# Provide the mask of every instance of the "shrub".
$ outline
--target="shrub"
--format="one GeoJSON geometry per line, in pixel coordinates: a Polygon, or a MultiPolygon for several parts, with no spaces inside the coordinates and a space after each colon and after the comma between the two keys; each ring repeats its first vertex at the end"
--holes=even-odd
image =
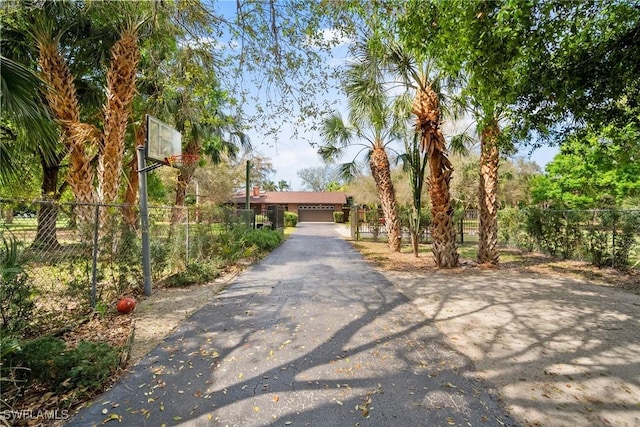
{"type": "Polygon", "coordinates": [[[47,336],[28,341],[23,344],[21,351],[15,355],[20,359],[15,361],[16,365],[21,365],[31,370],[31,379],[40,381],[46,383],[50,382],[61,376],[59,359],[65,349],[66,345],[64,341],[58,338],[47,336]]]}
{"type": "Polygon", "coordinates": [[[88,391],[100,389],[112,373],[117,369],[119,362],[119,350],[104,342],[93,342],[83,341],[75,348],[64,352],[57,360],[59,367],[58,383],[60,388],[65,389],[70,389],[78,387],[86,388],[88,391]]]}
{"type": "Polygon", "coordinates": [[[200,283],[205,283],[214,279],[220,275],[220,271],[216,263],[211,262],[207,263],[201,261],[199,262],[193,262],[188,264],[185,270],[168,277],[165,282],[168,287],[184,287],[200,283]]]}
{"type": "Polygon", "coordinates": [[[532,236],[525,231],[529,219],[527,210],[511,207],[507,207],[498,212],[499,243],[503,245],[515,245],[517,248],[526,250],[530,252],[533,251],[536,241],[532,236]]]}
{"type": "Polygon", "coordinates": [[[583,239],[580,224],[583,219],[579,212],[563,210],[544,210],[537,208],[532,208],[527,211],[526,226],[525,224],[526,231],[536,242],[543,251],[553,256],[560,254],[563,258],[568,259],[579,247],[582,243],[583,239]]]}
{"type": "Polygon", "coordinates": [[[50,336],[28,341],[23,344],[20,350],[11,355],[10,362],[17,366],[22,366],[29,369],[31,374],[31,379],[45,384],[56,385],[59,391],[80,387],[84,388],[88,391],[100,389],[109,376],[116,370],[119,364],[119,350],[106,343],[82,341],[76,348],[68,349],[63,340],[50,336]]]}
{"type": "Polygon", "coordinates": [[[640,227],[640,215],[630,212],[622,212],[613,208],[613,210],[599,211],[599,216],[593,220],[598,223],[591,226],[588,234],[589,240],[587,249],[593,264],[599,267],[607,265],[612,265],[618,268],[626,268],[630,261],[630,256],[636,243],[635,239],[635,235],[640,227]]]}
{"type": "Polygon", "coordinates": [[[248,247],[255,246],[258,250],[265,251],[269,251],[280,245],[283,239],[283,236],[280,232],[268,229],[261,228],[261,229],[252,230],[247,233],[245,237],[245,244],[248,247]]]}
{"type": "Polygon", "coordinates": [[[2,323],[0,326],[0,331],[1,335],[19,333],[25,329],[33,312],[35,304],[33,300],[35,291],[28,275],[23,267],[16,239],[11,235],[7,238],[4,234],[0,234],[0,238],[2,242],[0,249],[0,316],[2,323]]]}
{"type": "Polygon", "coordinates": [[[340,211],[334,211],[333,214],[333,218],[335,223],[343,223],[344,221],[344,212],[340,211]]]}
{"type": "Polygon", "coordinates": [[[0,407],[5,408],[11,408],[13,403],[21,394],[21,384],[26,382],[28,370],[23,367],[14,365],[13,361],[21,349],[17,338],[13,336],[0,336],[0,359],[2,362],[0,365],[0,389],[2,393],[0,397],[0,407]]]}
{"type": "Polygon", "coordinates": [[[284,223],[285,227],[296,227],[296,226],[298,222],[298,214],[291,212],[286,211],[285,214],[284,219],[284,223]]]}

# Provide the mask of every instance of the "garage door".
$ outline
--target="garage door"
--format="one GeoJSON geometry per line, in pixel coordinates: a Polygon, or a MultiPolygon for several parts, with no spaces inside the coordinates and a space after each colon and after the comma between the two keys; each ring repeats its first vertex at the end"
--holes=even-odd
{"type": "Polygon", "coordinates": [[[333,222],[333,216],[334,206],[311,206],[299,206],[298,209],[299,219],[298,217],[299,222],[333,222]]]}

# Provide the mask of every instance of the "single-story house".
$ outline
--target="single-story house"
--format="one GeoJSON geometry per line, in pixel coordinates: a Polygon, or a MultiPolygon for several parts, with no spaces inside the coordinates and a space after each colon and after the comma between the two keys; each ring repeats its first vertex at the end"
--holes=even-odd
{"type": "MultiPolygon", "coordinates": [[[[303,222],[333,222],[333,212],[343,212],[347,202],[347,198],[345,192],[318,192],[296,191],[261,191],[259,187],[254,187],[250,197],[250,208],[258,213],[266,212],[268,206],[282,206],[287,211],[298,214],[298,221],[303,222]]],[[[234,195],[232,202],[235,206],[241,209],[246,209],[245,191],[234,195]]]]}

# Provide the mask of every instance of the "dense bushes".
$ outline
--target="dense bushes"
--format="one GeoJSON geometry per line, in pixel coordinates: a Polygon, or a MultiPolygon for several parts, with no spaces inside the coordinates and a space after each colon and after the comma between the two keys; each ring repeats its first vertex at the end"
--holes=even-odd
{"type": "Polygon", "coordinates": [[[25,342],[4,358],[2,366],[10,366],[14,368],[22,368],[17,379],[32,382],[37,382],[59,392],[72,389],[80,389],[88,393],[101,389],[104,383],[116,370],[119,364],[119,349],[102,342],[95,342],[81,341],[76,348],[68,348],[64,341],[58,338],[48,336],[25,342]]]}
{"type": "Polygon", "coordinates": [[[560,256],[566,259],[570,258],[587,259],[597,266],[613,266],[621,269],[629,265],[631,253],[637,245],[636,239],[640,232],[640,211],[623,211],[615,209],[603,210],[555,210],[535,208],[524,210],[524,228],[528,237],[532,241],[530,251],[534,245],[544,252],[554,256],[560,256]]]}
{"type": "Polygon", "coordinates": [[[285,227],[296,227],[296,226],[298,222],[298,214],[291,212],[286,211],[285,214],[284,219],[284,223],[285,227]]]}

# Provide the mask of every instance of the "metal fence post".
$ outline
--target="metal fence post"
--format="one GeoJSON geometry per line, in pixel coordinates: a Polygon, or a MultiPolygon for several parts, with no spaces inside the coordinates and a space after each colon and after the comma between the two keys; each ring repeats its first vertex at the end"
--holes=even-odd
{"type": "Polygon", "coordinates": [[[95,206],[94,221],[93,240],[92,263],[92,278],[91,291],[90,302],[91,308],[95,309],[97,301],[97,261],[99,253],[98,247],[99,245],[99,213],[100,205],[96,204],[95,206]]]}
{"type": "Polygon", "coordinates": [[[186,206],[182,208],[186,210],[186,214],[185,235],[185,242],[186,248],[185,246],[186,261],[185,259],[187,266],[189,262],[189,230],[190,232],[189,224],[190,220],[189,215],[189,208],[186,206]]]}
{"type": "Polygon", "coordinates": [[[612,217],[613,217],[612,224],[612,267],[615,268],[616,248],[616,212],[613,212],[612,217]]]}

